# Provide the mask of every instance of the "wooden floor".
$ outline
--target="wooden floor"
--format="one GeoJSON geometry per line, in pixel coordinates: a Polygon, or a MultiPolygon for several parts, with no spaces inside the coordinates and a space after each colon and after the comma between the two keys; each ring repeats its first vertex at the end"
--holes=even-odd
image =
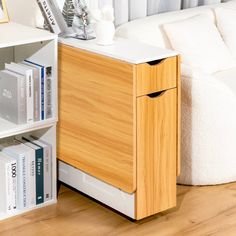
{"type": "Polygon", "coordinates": [[[63,186],[59,195],[58,204],[10,219],[0,222],[0,236],[48,236],[55,235],[59,236],[63,235],[70,236],[74,235],[79,236],[94,235],[99,236],[130,235],[140,236],[153,235],[162,236],[164,235],[177,236],[220,235],[225,236],[236,235],[236,183],[211,187],[194,187],[178,186],[178,206],[174,209],[138,222],[131,221],[123,216],[75,191],[73,191],[63,186]]]}

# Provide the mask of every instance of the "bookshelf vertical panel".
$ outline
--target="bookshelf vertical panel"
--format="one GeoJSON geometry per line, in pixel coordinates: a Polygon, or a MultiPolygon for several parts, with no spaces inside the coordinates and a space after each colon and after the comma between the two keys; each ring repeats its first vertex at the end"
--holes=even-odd
{"type": "Polygon", "coordinates": [[[9,62],[14,61],[14,48],[12,47],[8,47],[6,48],[0,48],[0,70],[4,69],[4,64],[7,63],[11,63],[9,62]]]}

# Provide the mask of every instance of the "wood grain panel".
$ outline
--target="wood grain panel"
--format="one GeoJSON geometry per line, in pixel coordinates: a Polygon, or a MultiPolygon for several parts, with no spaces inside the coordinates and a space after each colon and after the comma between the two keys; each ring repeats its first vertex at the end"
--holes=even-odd
{"type": "Polygon", "coordinates": [[[26,213],[22,215],[0,222],[0,236],[10,236],[14,235],[21,236],[39,236],[43,235],[50,236],[62,236],[66,235],[75,236],[92,236],[96,235],[103,236],[196,236],[235,236],[236,232],[236,199],[235,195],[236,187],[236,183],[221,185],[200,187],[178,186],[178,205],[176,208],[143,220],[134,222],[118,214],[114,211],[110,210],[82,194],[62,186],[59,195],[58,204],[53,205],[26,213]]]}
{"type": "Polygon", "coordinates": [[[177,165],[176,163],[177,171],[177,176],[181,175],[180,174],[181,168],[181,67],[180,69],[181,62],[181,58],[179,55],[177,58],[177,98],[178,96],[177,103],[177,139],[177,165]]]}
{"type": "Polygon", "coordinates": [[[144,63],[137,66],[137,96],[140,96],[172,88],[176,87],[177,61],[177,57],[171,57],[161,61],[161,62],[155,65],[151,65],[147,63],[144,63]]]}
{"type": "Polygon", "coordinates": [[[59,81],[60,96],[59,103],[59,144],[59,159],[126,192],[133,193],[136,188],[136,154],[135,145],[136,141],[135,128],[136,98],[133,95],[134,88],[133,75],[134,70],[133,65],[105,57],[67,46],[60,45],[59,49],[59,66],[60,70],[59,81]]]}
{"type": "Polygon", "coordinates": [[[137,98],[137,189],[136,198],[137,220],[154,214],[163,211],[176,205],[176,145],[177,131],[176,123],[177,109],[176,105],[177,101],[177,93],[176,89],[172,89],[166,91],[159,96],[152,98],[148,96],[144,96],[137,98]]]}

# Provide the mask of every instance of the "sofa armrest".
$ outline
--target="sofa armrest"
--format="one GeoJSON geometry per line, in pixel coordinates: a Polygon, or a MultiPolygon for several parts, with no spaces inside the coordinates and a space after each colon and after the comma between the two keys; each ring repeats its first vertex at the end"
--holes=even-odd
{"type": "Polygon", "coordinates": [[[220,106],[226,108],[224,104],[228,103],[232,104],[233,102],[236,106],[236,91],[231,90],[224,82],[215,78],[213,74],[207,74],[203,73],[199,70],[193,69],[190,67],[182,64],[181,66],[182,72],[181,76],[182,98],[182,103],[192,107],[192,109],[196,108],[201,110],[203,108],[217,110],[220,106]]]}
{"type": "Polygon", "coordinates": [[[208,79],[212,79],[215,77],[211,74],[207,74],[198,69],[192,67],[182,63],[181,66],[181,75],[185,77],[187,77],[199,79],[203,79],[208,78],[208,79]]]}

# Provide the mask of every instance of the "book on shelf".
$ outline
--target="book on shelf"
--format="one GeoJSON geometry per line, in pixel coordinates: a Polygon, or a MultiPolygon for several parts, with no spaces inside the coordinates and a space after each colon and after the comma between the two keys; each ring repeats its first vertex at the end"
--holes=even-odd
{"type": "Polygon", "coordinates": [[[39,70],[40,86],[40,109],[39,107],[40,113],[40,120],[44,120],[45,118],[45,113],[44,109],[45,105],[45,91],[44,93],[45,89],[45,68],[42,66],[29,60],[24,60],[23,64],[24,63],[28,63],[26,64],[29,65],[33,67],[38,69],[39,70]]]}
{"type": "Polygon", "coordinates": [[[34,136],[24,137],[19,136],[0,143],[0,212],[10,213],[16,210],[26,209],[33,206],[38,205],[51,200],[52,198],[52,145],[34,136]]]}
{"type": "Polygon", "coordinates": [[[17,207],[17,174],[16,176],[17,165],[16,160],[7,155],[0,151],[0,182],[1,180],[0,187],[0,212],[9,213],[11,213],[15,211],[17,207]]]}
{"type": "Polygon", "coordinates": [[[54,0],[37,0],[37,2],[41,11],[42,14],[51,32],[55,33],[56,34],[60,34],[68,32],[70,32],[69,28],[68,28],[66,23],[60,10],[57,4],[54,0]]]}
{"type": "Polygon", "coordinates": [[[31,142],[27,139],[23,137],[20,139],[17,140],[21,142],[25,145],[29,147],[34,151],[35,161],[36,173],[35,171],[36,187],[36,205],[41,204],[44,202],[44,163],[43,152],[43,148],[38,146],[31,142]]]}
{"type": "Polygon", "coordinates": [[[43,148],[43,152],[44,170],[44,202],[48,201],[52,199],[52,164],[51,160],[52,152],[52,146],[48,143],[33,136],[31,136],[27,138],[24,139],[36,145],[41,148],[43,148]]]}
{"type": "Polygon", "coordinates": [[[15,63],[5,64],[5,69],[0,72],[0,117],[9,121],[13,123],[19,124],[30,123],[47,119],[52,118],[53,114],[52,96],[53,94],[52,88],[53,84],[53,70],[52,66],[48,65],[42,65],[29,60],[25,60],[19,63],[15,63]]]}
{"type": "Polygon", "coordinates": [[[35,174],[35,165],[34,150],[28,147],[16,140],[12,140],[2,143],[0,143],[0,148],[4,153],[13,158],[17,161],[17,209],[24,209],[33,205],[35,205],[36,200],[35,187],[36,189],[35,174]]]}
{"type": "Polygon", "coordinates": [[[52,111],[53,113],[52,106],[52,67],[53,66],[44,64],[46,65],[39,64],[29,60],[25,60],[24,62],[26,62],[31,65],[36,67],[41,70],[41,116],[42,120],[47,119],[52,117],[52,111]]]}
{"type": "Polygon", "coordinates": [[[20,74],[25,76],[26,82],[26,104],[27,110],[26,114],[27,118],[27,123],[30,123],[34,121],[34,115],[33,108],[34,104],[33,97],[34,90],[33,79],[33,73],[32,69],[29,69],[19,64],[13,62],[9,64],[6,63],[5,66],[6,69],[20,74]]]}
{"type": "Polygon", "coordinates": [[[40,114],[41,114],[40,110],[41,92],[41,72],[39,68],[32,66],[33,65],[26,62],[21,62],[23,63],[18,63],[21,65],[29,69],[32,69],[33,75],[33,98],[34,104],[33,109],[34,117],[34,121],[39,121],[40,119],[40,114]]]}
{"type": "Polygon", "coordinates": [[[9,121],[17,124],[21,124],[26,122],[26,106],[25,85],[25,81],[23,76],[17,73],[14,73],[7,70],[2,70],[4,71],[0,71],[0,116],[5,119],[9,121]]]}
{"type": "Polygon", "coordinates": [[[46,75],[46,83],[45,90],[46,94],[45,101],[45,107],[46,117],[47,119],[52,117],[52,68],[51,66],[47,66],[45,67],[46,75]]]}

